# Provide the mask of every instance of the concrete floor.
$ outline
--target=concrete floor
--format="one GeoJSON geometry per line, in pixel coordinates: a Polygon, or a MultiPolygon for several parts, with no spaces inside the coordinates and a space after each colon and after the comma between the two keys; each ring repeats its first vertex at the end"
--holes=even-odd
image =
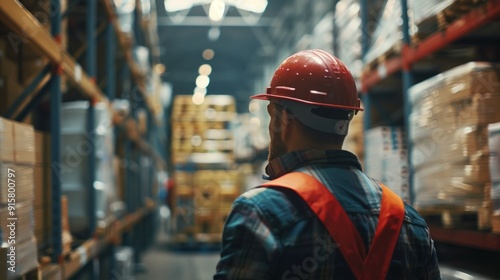
{"type": "Polygon", "coordinates": [[[198,251],[188,250],[173,250],[167,246],[167,240],[165,236],[160,235],[156,244],[143,256],[142,261],[147,271],[136,274],[134,280],[201,280],[212,279],[216,265],[219,259],[219,250],[213,250],[198,251]]]}

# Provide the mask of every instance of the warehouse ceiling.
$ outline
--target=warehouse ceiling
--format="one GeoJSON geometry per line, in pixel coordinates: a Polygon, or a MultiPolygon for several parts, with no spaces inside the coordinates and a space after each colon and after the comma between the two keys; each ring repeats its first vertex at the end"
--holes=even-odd
{"type": "Polygon", "coordinates": [[[195,80],[199,74],[198,70],[201,65],[207,63],[213,68],[209,76],[210,82],[207,88],[207,94],[228,94],[233,95],[241,102],[248,102],[248,98],[253,92],[253,78],[260,70],[258,65],[273,53],[273,44],[269,34],[270,26],[274,24],[276,17],[283,5],[284,0],[269,0],[266,10],[259,16],[255,14],[237,9],[233,6],[227,6],[224,18],[218,23],[211,22],[208,16],[210,4],[194,6],[189,10],[173,13],[167,13],[165,9],[164,0],[157,0],[158,30],[160,41],[161,62],[167,67],[163,79],[173,85],[173,94],[192,94],[196,86],[195,80]],[[215,52],[212,60],[205,60],[201,54],[207,49],[211,49],[215,52]]]}

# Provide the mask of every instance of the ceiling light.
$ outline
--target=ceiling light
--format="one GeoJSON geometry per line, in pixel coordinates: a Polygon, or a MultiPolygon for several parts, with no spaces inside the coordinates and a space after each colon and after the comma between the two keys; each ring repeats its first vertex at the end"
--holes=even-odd
{"type": "Polygon", "coordinates": [[[220,35],[220,28],[216,27],[211,27],[208,32],[208,39],[213,42],[217,41],[219,39],[220,35]]]}
{"type": "Polygon", "coordinates": [[[214,56],[214,51],[211,49],[207,49],[203,51],[202,55],[205,60],[211,60],[214,56]]]}
{"type": "Polygon", "coordinates": [[[209,18],[213,21],[218,22],[216,21],[220,21],[223,19],[226,6],[224,1],[222,0],[214,0],[211,4],[209,10],[209,18]]]}
{"type": "Polygon", "coordinates": [[[193,4],[193,0],[181,0],[183,1],[175,0],[165,0],[164,2],[165,10],[168,12],[176,12],[192,8],[193,4]]]}
{"type": "Polygon", "coordinates": [[[212,71],[212,67],[208,64],[204,64],[200,66],[198,71],[199,73],[199,75],[204,75],[208,76],[210,75],[212,71]]]}
{"type": "Polygon", "coordinates": [[[210,78],[208,76],[204,75],[199,75],[196,79],[196,86],[200,88],[205,88],[209,85],[210,81],[210,78]]]}
{"type": "Polygon", "coordinates": [[[236,0],[234,4],[236,8],[247,11],[260,14],[264,12],[267,6],[268,2],[267,0],[236,0]]]}
{"type": "Polygon", "coordinates": [[[204,102],[205,98],[205,95],[198,93],[194,93],[192,98],[192,102],[196,105],[200,105],[204,102]]]}
{"type": "Polygon", "coordinates": [[[164,64],[156,64],[153,69],[154,69],[155,73],[159,74],[163,74],[164,73],[166,69],[164,64]]]}
{"type": "Polygon", "coordinates": [[[194,90],[195,95],[196,93],[206,95],[207,92],[207,88],[206,87],[204,88],[196,87],[194,90]]]}

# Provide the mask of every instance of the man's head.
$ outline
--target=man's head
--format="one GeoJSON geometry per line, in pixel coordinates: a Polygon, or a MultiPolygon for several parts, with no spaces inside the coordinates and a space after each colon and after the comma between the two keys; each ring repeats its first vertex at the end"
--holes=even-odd
{"type": "Polygon", "coordinates": [[[267,93],[251,97],[257,99],[270,100],[268,111],[271,117],[270,128],[271,141],[269,159],[271,160],[284,153],[299,149],[317,148],[322,149],[341,149],[343,140],[347,132],[349,122],[357,111],[361,110],[358,96],[354,80],[351,74],[342,62],[335,57],[321,50],[309,50],[296,53],[285,60],[275,72],[267,93]]]}

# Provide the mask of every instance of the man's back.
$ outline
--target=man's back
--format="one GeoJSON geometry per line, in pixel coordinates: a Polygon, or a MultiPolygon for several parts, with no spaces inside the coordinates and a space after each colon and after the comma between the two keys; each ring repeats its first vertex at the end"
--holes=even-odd
{"type": "MultiPolygon", "coordinates": [[[[352,272],[337,247],[343,244],[336,244],[321,222],[298,195],[291,191],[280,189],[253,189],[236,200],[231,214],[225,227],[222,256],[214,279],[354,279],[352,272]]],[[[353,154],[343,151],[308,151],[307,153],[295,152],[284,156],[270,168],[272,178],[293,171],[302,172],[313,176],[324,184],[335,196],[347,213],[368,249],[375,233],[380,209],[381,190],[379,184],[362,173],[353,154]]],[[[435,252],[426,224],[414,209],[405,204],[405,218],[388,273],[387,279],[440,279],[435,252]]]]}

